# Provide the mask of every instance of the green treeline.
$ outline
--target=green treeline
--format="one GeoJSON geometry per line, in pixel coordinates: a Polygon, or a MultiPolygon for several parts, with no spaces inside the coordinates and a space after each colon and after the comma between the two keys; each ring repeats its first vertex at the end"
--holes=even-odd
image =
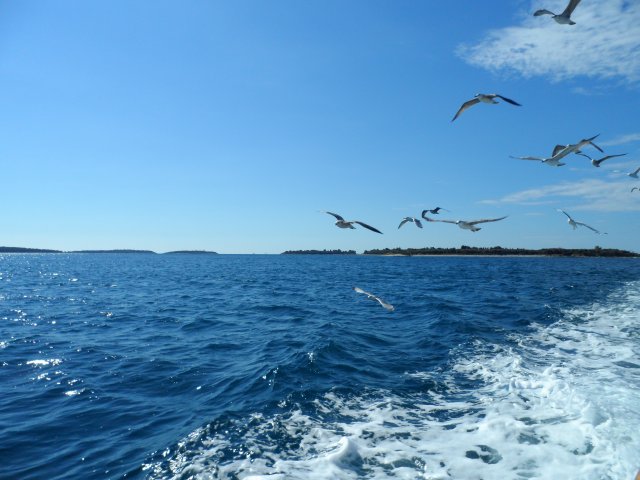
{"type": "Polygon", "coordinates": [[[286,251],[281,254],[306,254],[327,255],[355,255],[357,251],[353,250],[341,250],[306,250],[286,251]]]}
{"type": "Polygon", "coordinates": [[[628,251],[616,249],[607,249],[596,246],[592,249],[577,249],[551,248],[535,249],[492,247],[472,247],[463,245],[459,248],[439,248],[435,247],[413,248],[402,248],[365,250],[363,254],[370,255],[466,255],[472,256],[477,255],[504,256],[552,256],[575,257],[640,257],[640,254],[628,251]]]}

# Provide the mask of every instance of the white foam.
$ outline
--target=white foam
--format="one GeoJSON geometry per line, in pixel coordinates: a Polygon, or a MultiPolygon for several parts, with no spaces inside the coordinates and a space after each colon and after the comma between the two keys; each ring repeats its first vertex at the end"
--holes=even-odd
{"type": "Polygon", "coordinates": [[[62,363],[62,359],[36,359],[34,360],[30,360],[25,363],[28,365],[40,367],[45,366],[54,366],[58,365],[62,363]]]}
{"type": "Polygon", "coordinates": [[[167,462],[144,466],[152,478],[235,478],[256,480],[389,478],[400,479],[542,479],[627,480],[633,478],[640,466],[640,349],[639,338],[640,283],[632,283],[602,304],[567,311],[561,320],[550,326],[540,326],[531,333],[512,337],[512,347],[476,343],[471,353],[468,347],[452,353],[453,367],[445,372],[407,372],[416,379],[444,381],[451,389],[446,396],[426,393],[411,399],[381,391],[348,398],[331,392],[318,399],[313,417],[297,410],[267,418],[257,413],[239,428],[241,441],[231,439],[228,431],[197,430],[181,443],[167,462]],[[271,439],[285,438],[284,443],[276,447],[271,439]],[[459,387],[465,384],[474,384],[473,390],[459,387]],[[243,446],[241,452],[236,451],[240,442],[243,446]]]}

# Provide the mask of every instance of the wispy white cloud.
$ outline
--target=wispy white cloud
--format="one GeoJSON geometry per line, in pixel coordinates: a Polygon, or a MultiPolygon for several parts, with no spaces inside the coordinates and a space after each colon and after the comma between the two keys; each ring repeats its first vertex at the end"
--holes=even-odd
{"type": "MultiPolygon", "coordinates": [[[[607,141],[601,143],[602,146],[613,146],[622,145],[634,142],[640,141],[640,133],[632,133],[618,136],[611,140],[607,141]]],[[[640,52],[637,54],[640,55],[640,52]]]]}
{"type": "Polygon", "coordinates": [[[530,13],[541,7],[558,13],[565,9],[567,0],[535,0],[520,25],[491,31],[476,45],[461,45],[457,51],[458,55],[471,64],[495,71],[511,71],[527,77],[545,76],[557,81],[579,76],[585,76],[602,79],[620,79],[629,84],[640,83],[640,0],[605,0],[580,3],[572,15],[577,25],[569,26],[559,25],[548,16],[534,17],[530,13]]]}
{"type": "Polygon", "coordinates": [[[500,199],[485,200],[481,203],[495,204],[546,205],[557,204],[561,201],[565,202],[570,199],[573,203],[570,207],[574,210],[605,211],[609,212],[640,211],[640,196],[632,195],[630,191],[635,182],[628,181],[608,182],[595,179],[587,179],[576,182],[566,182],[529,189],[507,195],[500,199]]]}

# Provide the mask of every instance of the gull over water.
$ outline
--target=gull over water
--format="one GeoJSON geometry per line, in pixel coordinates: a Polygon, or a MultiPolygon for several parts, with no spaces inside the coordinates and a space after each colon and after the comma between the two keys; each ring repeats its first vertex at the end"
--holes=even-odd
{"type": "Polygon", "coordinates": [[[382,232],[375,228],[363,222],[357,220],[353,220],[347,221],[341,216],[335,213],[327,211],[322,211],[328,214],[334,216],[336,219],[335,225],[340,228],[347,229],[355,229],[354,224],[357,224],[367,229],[377,233],[382,234],[382,232]]]}
{"type": "Polygon", "coordinates": [[[602,233],[606,234],[606,232],[601,232],[598,230],[584,223],[576,221],[571,217],[568,213],[561,209],[556,209],[568,217],[567,223],[575,230],[578,226],[582,226],[589,229],[598,234],[602,233]]]}
{"type": "Polygon", "coordinates": [[[479,103],[497,104],[500,103],[494,99],[499,98],[506,102],[516,106],[523,106],[511,99],[505,97],[498,94],[485,94],[479,93],[474,96],[474,98],[463,103],[452,119],[452,122],[456,120],[464,111],[473,106],[479,103]]]}
{"type": "Polygon", "coordinates": [[[367,292],[362,289],[358,287],[353,287],[353,290],[358,293],[366,295],[368,299],[370,299],[379,303],[382,307],[391,312],[394,311],[394,306],[386,302],[377,296],[368,292],[367,292]]]}
{"type": "Polygon", "coordinates": [[[468,221],[464,220],[459,220],[433,219],[428,217],[424,217],[426,221],[435,222],[441,222],[454,224],[463,229],[468,230],[476,232],[482,229],[476,226],[477,224],[500,221],[508,217],[506,216],[502,216],[504,217],[489,219],[472,220],[468,221]]]}

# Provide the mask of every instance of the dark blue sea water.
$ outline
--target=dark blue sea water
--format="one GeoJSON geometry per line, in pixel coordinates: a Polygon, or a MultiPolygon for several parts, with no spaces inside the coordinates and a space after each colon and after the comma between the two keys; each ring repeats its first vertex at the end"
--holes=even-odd
{"type": "Polygon", "coordinates": [[[631,479],[640,466],[640,262],[632,259],[317,256],[84,254],[0,255],[0,479],[353,479],[357,478],[430,479],[631,479]],[[353,285],[376,294],[396,307],[393,313],[352,290],[353,285]]]}

